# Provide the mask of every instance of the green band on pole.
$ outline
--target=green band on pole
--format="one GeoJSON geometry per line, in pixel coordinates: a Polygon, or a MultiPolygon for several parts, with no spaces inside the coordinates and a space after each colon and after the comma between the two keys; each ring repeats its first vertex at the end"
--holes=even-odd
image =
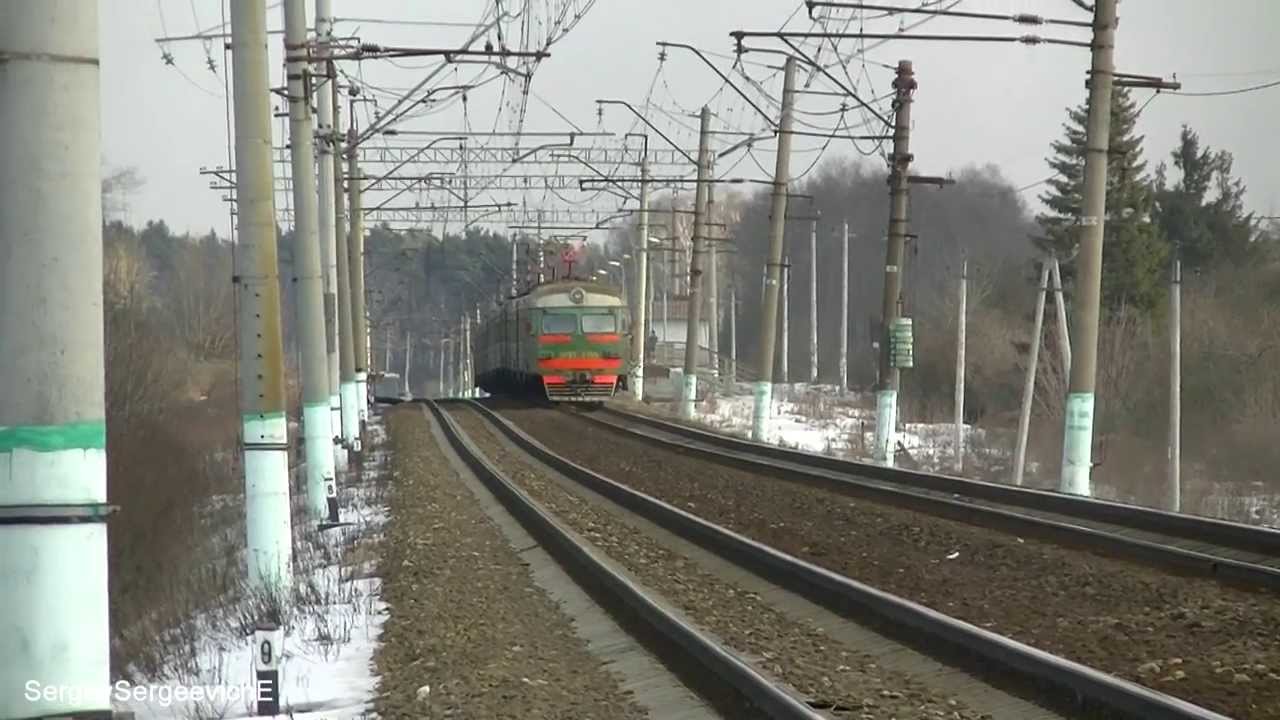
{"type": "Polygon", "coordinates": [[[242,414],[242,422],[250,422],[274,420],[284,420],[287,414],[283,411],[269,411],[267,412],[259,412],[242,414]]]}
{"type": "Polygon", "coordinates": [[[54,425],[11,426],[0,426],[0,452],[10,452],[17,449],[23,449],[38,452],[53,452],[76,449],[105,449],[106,443],[105,420],[98,420],[54,425]]]}

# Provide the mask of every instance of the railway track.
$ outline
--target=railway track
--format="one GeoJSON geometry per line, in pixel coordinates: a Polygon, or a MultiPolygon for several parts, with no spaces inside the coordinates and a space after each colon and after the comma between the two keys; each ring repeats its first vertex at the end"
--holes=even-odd
{"type": "Polygon", "coordinates": [[[599,553],[566,529],[563,524],[525,492],[484,454],[451,416],[438,403],[428,402],[428,408],[453,450],[470,470],[539,544],[584,585],[596,589],[592,596],[605,600],[604,605],[622,613],[650,635],[647,639],[660,638],[660,645],[677,649],[706,674],[702,686],[712,685],[711,694],[732,693],[740,697],[742,702],[760,713],[759,717],[792,720],[821,720],[826,717],[756,671],[712,639],[671,612],[636,584],[601,559],[599,553]]]}
{"type": "MultiPolygon", "coordinates": [[[[482,416],[489,427],[529,458],[656,526],[838,616],[872,628],[879,636],[923,654],[986,678],[978,683],[989,689],[994,685],[1034,699],[1038,708],[1053,708],[1058,717],[1204,718],[1227,717],[1184,700],[1043,651],[807,562],[612,480],[554,453],[508,420],[475,403],[450,404],[451,412],[472,412],[482,416]]],[[[993,717],[1033,717],[1025,710],[993,717]]]]}
{"type": "Polygon", "coordinates": [[[941,516],[1134,560],[1181,572],[1206,575],[1241,586],[1280,590],[1280,531],[1200,517],[1051,492],[879,466],[818,455],[745,440],[636,413],[606,408],[594,413],[577,413],[579,417],[664,447],[692,453],[782,478],[941,516]]]}

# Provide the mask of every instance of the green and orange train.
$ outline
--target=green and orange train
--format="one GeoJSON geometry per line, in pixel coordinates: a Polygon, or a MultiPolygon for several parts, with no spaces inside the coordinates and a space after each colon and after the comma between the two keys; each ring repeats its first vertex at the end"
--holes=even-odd
{"type": "Polygon", "coordinates": [[[627,387],[632,343],[626,306],[619,289],[589,281],[563,280],[542,284],[505,301],[482,320],[472,340],[477,386],[493,395],[531,395],[557,402],[603,402],[627,387]]]}

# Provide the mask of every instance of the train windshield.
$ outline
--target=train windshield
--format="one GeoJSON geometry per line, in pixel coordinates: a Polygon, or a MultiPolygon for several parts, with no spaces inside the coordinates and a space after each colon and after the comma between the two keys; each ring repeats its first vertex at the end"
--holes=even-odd
{"type": "Polygon", "coordinates": [[[617,331],[616,320],[615,316],[611,314],[584,314],[582,317],[582,329],[584,333],[611,333],[617,331]]]}
{"type": "Polygon", "coordinates": [[[556,314],[548,313],[543,315],[542,326],[542,332],[545,334],[571,334],[577,332],[577,314],[556,314]]]}

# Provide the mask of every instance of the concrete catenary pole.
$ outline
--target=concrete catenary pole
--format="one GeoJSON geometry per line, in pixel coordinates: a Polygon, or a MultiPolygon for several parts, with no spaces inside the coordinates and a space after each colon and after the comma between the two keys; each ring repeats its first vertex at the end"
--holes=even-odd
{"type": "Polygon", "coordinates": [[[772,398],[773,364],[775,353],[775,338],[779,301],[778,295],[782,265],[791,150],[796,60],[788,55],[784,65],[784,79],[770,217],[769,250],[765,265],[766,276],[761,316],[760,377],[756,384],[754,395],[752,438],[757,441],[766,441],[768,437],[768,423],[772,398]]]}
{"type": "Polygon", "coordinates": [[[736,328],[738,312],[736,294],[736,283],[731,280],[729,290],[729,361],[728,374],[730,383],[737,383],[737,337],[736,328]]]}
{"type": "MultiPolygon", "coordinates": [[[[715,378],[720,376],[721,357],[720,352],[719,303],[719,282],[718,278],[719,252],[719,242],[720,236],[715,224],[716,203],[715,198],[715,183],[709,183],[707,188],[706,217],[704,224],[707,236],[705,241],[707,268],[706,275],[707,283],[706,294],[707,304],[709,349],[712,361],[710,370],[715,378]]],[[[709,168],[708,176],[710,180],[714,175],[709,168]]]]}
{"type": "MultiPolygon", "coordinates": [[[[345,450],[358,454],[362,450],[359,429],[358,395],[355,372],[355,358],[351,296],[350,256],[349,251],[350,225],[346,207],[346,194],[341,171],[335,174],[335,194],[334,198],[338,320],[339,340],[341,435],[345,450]]],[[[334,134],[335,142],[335,170],[340,170],[338,139],[343,137],[341,126],[340,99],[335,86],[333,97],[334,134]]]]}
{"type": "Polygon", "coordinates": [[[1066,493],[1091,496],[1092,443],[1106,196],[1107,170],[1111,121],[1111,96],[1113,84],[1117,0],[1095,0],[1092,50],[1083,191],[1083,212],[1080,231],[1072,366],[1064,416],[1064,442],[1059,490],[1066,493]]]}
{"type": "Polygon", "coordinates": [[[245,481],[248,576],[251,587],[262,592],[283,593],[291,583],[292,543],[284,369],[273,184],[265,0],[237,0],[231,4],[237,213],[239,242],[236,255],[239,320],[239,378],[245,481]]]}
{"type": "Polygon", "coordinates": [[[897,397],[900,384],[900,370],[892,365],[890,337],[899,314],[899,303],[909,195],[910,143],[912,97],[916,84],[911,61],[902,60],[898,63],[896,77],[893,84],[895,91],[895,113],[893,151],[889,178],[891,202],[880,332],[879,379],[877,386],[877,403],[875,459],[886,466],[893,466],[896,443],[897,397]]]}
{"type": "Polygon", "coordinates": [[[410,376],[410,368],[412,348],[411,341],[411,332],[406,330],[405,343],[403,379],[403,391],[406,396],[411,395],[410,376]]]}
{"type": "Polygon", "coordinates": [[[840,303],[841,313],[840,320],[838,372],[839,376],[839,389],[842,395],[847,392],[848,386],[849,286],[849,236],[848,223],[845,219],[842,223],[841,246],[841,299],[840,303]]]}
{"type": "Polygon", "coordinates": [[[44,687],[105,689],[109,682],[108,545],[104,370],[102,221],[100,164],[100,92],[98,3],[62,1],[0,3],[0,167],[7,172],[0,189],[0,628],[0,719],[109,713],[112,705],[107,694],[69,693],[29,700],[24,685],[34,678],[44,687]]]}
{"type": "Polygon", "coordinates": [[[324,79],[317,83],[316,101],[317,113],[316,120],[318,180],[318,224],[321,258],[324,276],[324,313],[326,328],[327,374],[333,451],[337,468],[342,469],[346,464],[346,449],[341,442],[341,423],[339,329],[337,313],[337,235],[338,227],[335,206],[335,149],[337,137],[334,121],[336,74],[330,61],[328,45],[333,42],[332,0],[317,0],[315,21],[318,62],[313,76],[324,79]]]}
{"type": "Polygon", "coordinates": [[[955,449],[954,468],[957,473],[962,472],[965,451],[964,434],[964,421],[966,361],[967,300],[967,259],[962,259],[961,270],[958,286],[956,360],[954,403],[954,445],[955,449]]]}
{"type": "Polygon", "coordinates": [[[1023,485],[1026,449],[1029,432],[1029,425],[1033,399],[1039,350],[1041,343],[1042,327],[1048,276],[1051,266],[1047,261],[1042,263],[1039,280],[1028,362],[1024,381],[1016,445],[1013,478],[1013,485],[1023,485]]]}
{"type": "Polygon", "coordinates": [[[446,382],[447,372],[448,341],[447,338],[441,338],[438,371],[438,380],[437,397],[448,397],[446,382]]]}
{"type": "Polygon", "coordinates": [[[681,398],[681,417],[688,419],[693,418],[696,395],[698,361],[701,347],[701,321],[703,296],[702,267],[706,250],[708,189],[710,180],[710,108],[704,105],[700,114],[700,134],[694,219],[689,266],[688,291],[686,306],[686,337],[681,398]]]}
{"type": "Polygon", "coordinates": [[[1181,450],[1180,431],[1181,406],[1180,399],[1181,371],[1180,343],[1181,333],[1181,260],[1175,256],[1172,269],[1170,295],[1170,393],[1168,481],[1166,497],[1166,508],[1174,512],[1181,512],[1181,494],[1180,471],[1181,450]]]}
{"type": "Polygon", "coordinates": [[[784,256],[782,272],[782,294],[781,341],[779,365],[780,365],[781,382],[785,384],[790,383],[789,372],[789,366],[790,292],[790,282],[791,268],[789,256],[784,256]]]}
{"type": "Polygon", "coordinates": [[[509,297],[515,298],[519,293],[518,274],[518,241],[513,234],[511,242],[510,276],[511,276],[509,293],[509,297]]]}
{"type": "Polygon", "coordinates": [[[1064,375],[1069,377],[1071,364],[1071,348],[1068,330],[1068,323],[1058,260],[1054,257],[1051,261],[1051,271],[1050,275],[1054,297],[1060,350],[1063,364],[1062,371],[1064,375]]]}
{"type": "Polygon", "coordinates": [[[634,399],[641,402],[644,397],[644,367],[647,360],[646,352],[648,316],[649,280],[648,257],[649,253],[648,184],[648,164],[647,157],[641,159],[640,176],[638,237],[633,249],[637,282],[635,311],[632,324],[633,332],[632,342],[633,360],[632,390],[634,399]]]}
{"type": "Polygon", "coordinates": [[[810,229],[809,248],[810,252],[809,303],[809,384],[816,384],[818,379],[818,319],[817,302],[818,294],[817,290],[818,276],[817,267],[818,263],[817,250],[817,242],[818,220],[812,219],[810,229]]]}
{"type": "Polygon", "coordinates": [[[312,117],[307,89],[308,65],[302,60],[307,50],[307,30],[304,0],[284,0],[285,54],[296,59],[287,61],[290,149],[294,206],[294,281],[299,342],[301,353],[302,406],[307,504],[316,519],[328,516],[328,497],[336,497],[333,438],[329,390],[329,371],[325,329],[324,278],[319,234],[312,117]]]}
{"type": "Polygon", "coordinates": [[[368,394],[367,381],[369,360],[367,319],[365,304],[364,279],[364,234],[362,192],[363,179],[360,168],[358,148],[354,146],[355,130],[353,125],[349,130],[350,141],[347,150],[347,156],[349,169],[348,190],[350,213],[348,245],[348,261],[353,348],[355,368],[356,401],[358,410],[358,433],[362,439],[368,416],[368,394]]]}

